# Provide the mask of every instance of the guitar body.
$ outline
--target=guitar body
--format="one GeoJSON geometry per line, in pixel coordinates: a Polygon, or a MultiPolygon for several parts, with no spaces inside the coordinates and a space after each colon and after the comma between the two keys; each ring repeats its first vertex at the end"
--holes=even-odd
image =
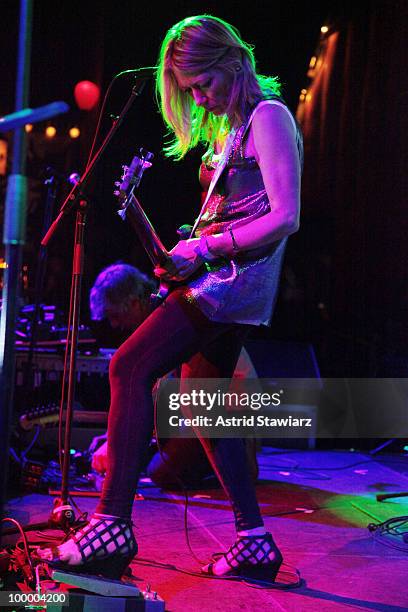
{"type": "MultiPolygon", "coordinates": [[[[29,431],[36,426],[44,427],[42,428],[57,426],[60,420],[60,404],[52,403],[46,406],[38,406],[23,415],[19,418],[19,426],[25,431],[29,431]]],[[[94,424],[96,423],[103,424],[107,423],[107,411],[101,411],[73,410],[73,423],[89,423],[94,424]]],[[[63,414],[63,420],[65,420],[66,411],[64,409],[63,414]]]]}

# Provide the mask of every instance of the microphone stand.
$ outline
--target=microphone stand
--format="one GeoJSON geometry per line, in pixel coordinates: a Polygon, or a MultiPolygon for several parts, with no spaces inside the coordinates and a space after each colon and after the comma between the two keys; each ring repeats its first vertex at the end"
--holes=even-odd
{"type": "MultiPolygon", "coordinates": [[[[60,497],[55,499],[52,512],[47,522],[34,524],[24,527],[25,530],[35,530],[49,528],[59,528],[67,533],[76,523],[75,512],[69,501],[69,480],[70,452],[75,386],[75,377],[81,298],[81,290],[84,262],[84,241],[87,213],[89,201],[84,193],[84,187],[92,174],[97,163],[117,131],[135,100],[141,94],[150,75],[142,76],[136,75],[136,80],[130,96],[119,115],[113,122],[109,131],[98,150],[86,168],[84,174],[76,183],[66,198],[56,218],[41,241],[41,246],[46,247],[56,231],[61,221],[72,209],[76,209],[75,232],[74,236],[72,270],[68,324],[68,329],[64,361],[64,375],[62,381],[60,413],[62,419],[65,395],[67,396],[66,403],[64,446],[62,453],[60,443],[60,461],[62,476],[60,497]],[[65,380],[65,371],[69,363],[67,380],[65,380]]],[[[15,528],[3,530],[4,535],[17,532],[15,528]]],[[[59,440],[61,444],[62,437],[60,432],[59,440]]]]}
{"type": "Polygon", "coordinates": [[[65,365],[69,363],[67,381],[63,377],[61,396],[61,417],[63,412],[66,385],[67,389],[64,447],[62,454],[60,449],[60,463],[62,467],[61,496],[54,501],[54,507],[51,514],[50,523],[54,526],[58,526],[67,532],[75,522],[75,512],[69,501],[69,481],[70,451],[76,374],[76,363],[81,300],[81,291],[84,263],[84,239],[89,201],[84,194],[83,190],[97,163],[115,134],[135,100],[142,92],[146,83],[146,79],[136,80],[130,96],[117,119],[113,123],[101,146],[87,167],[84,174],[74,186],[62,206],[58,215],[41,242],[41,246],[47,246],[62,219],[75,207],[76,211],[75,230],[73,249],[72,271],[68,325],[65,355],[65,365]]]}

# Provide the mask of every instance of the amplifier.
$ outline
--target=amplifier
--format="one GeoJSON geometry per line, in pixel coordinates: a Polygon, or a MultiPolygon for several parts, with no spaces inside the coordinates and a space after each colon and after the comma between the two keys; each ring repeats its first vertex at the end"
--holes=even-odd
{"type": "MultiPolygon", "coordinates": [[[[35,374],[35,380],[36,386],[40,385],[47,380],[55,380],[56,373],[62,373],[64,365],[64,353],[51,348],[42,347],[34,349],[32,361],[32,368],[35,374]]],[[[76,361],[76,373],[79,378],[83,374],[98,374],[105,377],[108,373],[110,360],[116,349],[99,349],[98,354],[78,354],[76,361]]],[[[19,387],[24,384],[24,372],[28,363],[28,348],[20,345],[16,346],[15,354],[16,362],[16,383],[19,387]]]]}

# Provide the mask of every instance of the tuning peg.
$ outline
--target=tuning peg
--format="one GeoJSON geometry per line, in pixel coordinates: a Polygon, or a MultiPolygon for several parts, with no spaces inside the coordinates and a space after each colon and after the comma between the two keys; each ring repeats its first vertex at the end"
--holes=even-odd
{"type": "Polygon", "coordinates": [[[119,196],[120,195],[120,191],[118,190],[116,190],[112,193],[116,196],[119,196]]]}
{"type": "Polygon", "coordinates": [[[139,151],[141,155],[141,157],[145,159],[145,160],[149,160],[154,158],[154,154],[150,152],[143,148],[142,147],[139,151]]]}
{"type": "Polygon", "coordinates": [[[118,187],[121,185],[121,182],[119,181],[115,181],[114,184],[117,188],[118,187]]]}

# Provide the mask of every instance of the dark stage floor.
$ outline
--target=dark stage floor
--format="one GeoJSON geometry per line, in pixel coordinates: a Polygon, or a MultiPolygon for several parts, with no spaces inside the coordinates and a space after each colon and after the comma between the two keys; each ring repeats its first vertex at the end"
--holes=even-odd
{"type": "MultiPolygon", "coordinates": [[[[355,452],[278,450],[267,447],[258,455],[261,469],[258,492],[267,528],[274,534],[288,564],[299,569],[305,582],[302,587],[289,591],[263,590],[238,583],[202,578],[178,572],[167,564],[188,571],[199,572],[199,565],[192,557],[185,543],[183,516],[184,509],[183,496],[177,493],[165,493],[147,483],[141,483],[139,490],[143,497],[135,502],[133,516],[140,554],[131,567],[142,588],[148,583],[166,601],[166,609],[170,612],[270,610],[293,612],[306,611],[368,610],[401,612],[408,609],[408,544],[404,544],[401,536],[379,536],[377,540],[367,531],[367,524],[408,514],[408,497],[394,499],[379,504],[374,497],[379,492],[408,491],[408,459],[399,455],[383,454],[372,457],[355,452]]],[[[232,515],[220,489],[191,492],[188,517],[191,545],[199,559],[207,560],[212,552],[226,548],[235,539],[232,515]]],[[[52,506],[52,498],[46,495],[32,494],[10,500],[7,514],[24,523],[46,520],[52,506]]],[[[92,511],[96,502],[95,498],[76,497],[81,510],[92,511]]]]}

